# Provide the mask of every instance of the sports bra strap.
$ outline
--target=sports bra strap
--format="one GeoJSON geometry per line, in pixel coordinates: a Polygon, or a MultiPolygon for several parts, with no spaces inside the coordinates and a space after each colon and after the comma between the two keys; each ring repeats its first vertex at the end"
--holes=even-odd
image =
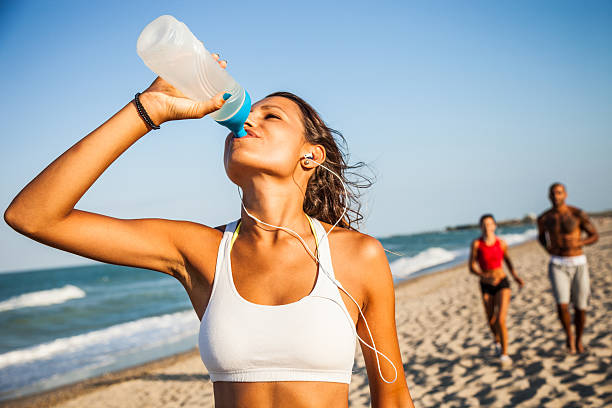
{"type": "Polygon", "coordinates": [[[241,226],[241,219],[238,223],[238,224],[234,231],[230,242],[229,249],[231,250],[238,236],[239,231],[241,226]]]}

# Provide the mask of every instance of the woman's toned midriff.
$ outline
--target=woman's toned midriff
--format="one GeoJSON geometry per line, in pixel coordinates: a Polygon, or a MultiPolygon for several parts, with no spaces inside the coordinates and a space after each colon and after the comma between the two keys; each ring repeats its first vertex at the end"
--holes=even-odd
{"type": "Polygon", "coordinates": [[[506,277],[506,275],[502,267],[489,270],[484,270],[481,280],[484,283],[489,284],[494,286],[498,284],[506,277]]]}
{"type": "Polygon", "coordinates": [[[304,408],[313,408],[324,407],[343,408],[348,407],[348,395],[349,385],[343,383],[321,382],[294,382],[290,381],[276,382],[259,382],[243,383],[218,381],[213,384],[214,392],[215,406],[222,407],[258,407],[256,406],[275,408],[287,407],[304,408]]]}

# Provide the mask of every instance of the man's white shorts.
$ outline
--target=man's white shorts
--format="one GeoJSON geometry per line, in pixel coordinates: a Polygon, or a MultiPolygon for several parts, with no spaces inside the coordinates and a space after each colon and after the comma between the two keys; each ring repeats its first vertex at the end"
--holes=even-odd
{"type": "Polygon", "coordinates": [[[574,307],[580,310],[586,310],[588,306],[588,301],[590,293],[590,281],[588,267],[585,255],[571,257],[565,257],[553,256],[549,264],[549,277],[551,281],[553,293],[557,304],[566,304],[573,303],[574,307]]]}

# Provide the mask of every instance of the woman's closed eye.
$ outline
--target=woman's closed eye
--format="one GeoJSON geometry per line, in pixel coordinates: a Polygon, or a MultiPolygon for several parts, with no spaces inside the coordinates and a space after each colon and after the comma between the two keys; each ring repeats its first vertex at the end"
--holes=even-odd
{"type": "Polygon", "coordinates": [[[265,119],[279,119],[281,118],[277,115],[269,113],[265,117],[265,119]]]}

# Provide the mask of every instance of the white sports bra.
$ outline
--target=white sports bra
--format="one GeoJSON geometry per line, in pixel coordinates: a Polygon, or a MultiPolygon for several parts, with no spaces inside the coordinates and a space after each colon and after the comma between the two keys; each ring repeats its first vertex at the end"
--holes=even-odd
{"type": "Polygon", "coordinates": [[[295,302],[283,305],[262,305],[253,303],[240,296],[234,284],[231,270],[230,251],[237,235],[238,220],[227,225],[219,247],[215,274],[210,299],[200,325],[199,344],[201,358],[208,370],[212,382],[221,381],[242,382],[289,381],[313,381],[350,383],[356,346],[356,336],[350,315],[337,287],[326,274],[321,271],[321,266],[333,277],[333,270],[328,241],[323,227],[318,220],[312,219],[311,224],[316,239],[323,238],[318,244],[320,265],[314,288],[310,294],[295,302]]]}

